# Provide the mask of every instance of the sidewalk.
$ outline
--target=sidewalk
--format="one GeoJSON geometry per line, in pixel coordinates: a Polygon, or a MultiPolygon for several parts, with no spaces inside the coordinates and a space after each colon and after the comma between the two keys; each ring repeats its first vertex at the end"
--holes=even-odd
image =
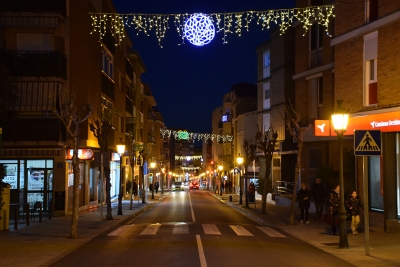
{"type": "Polygon", "coordinates": [[[118,206],[118,202],[112,202],[112,210],[113,220],[106,220],[106,206],[103,207],[103,220],[101,220],[100,212],[100,208],[93,209],[89,211],[84,211],[79,213],[78,228],[79,239],[69,239],[71,216],[54,217],[50,220],[44,217],[41,224],[37,217],[35,221],[31,220],[30,226],[19,225],[19,230],[13,230],[13,225],[10,225],[9,231],[0,231],[0,267],[17,266],[27,266],[31,267],[38,266],[47,266],[62,258],[97,236],[114,227],[123,224],[149,209],[164,198],[170,192],[165,190],[164,195],[157,193],[152,201],[150,193],[148,197],[147,203],[143,204],[137,198],[133,201],[132,210],[130,210],[130,200],[122,200],[122,207],[123,215],[117,215],[118,206]]]}
{"type": "MultiPolygon", "coordinates": [[[[112,203],[113,220],[105,220],[106,207],[103,208],[103,220],[100,219],[100,210],[96,209],[79,213],[78,233],[79,239],[69,239],[71,216],[54,217],[50,220],[44,218],[42,224],[37,221],[31,221],[31,225],[14,230],[10,224],[10,231],[0,231],[0,267],[17,266],[47,266],[67,255],[92,239],[112,228],[123,224],[149,209],[170,193],[166,190],[164,195],[156,194],[153,201],[150,194],[146,204],[138,203],[137,198],[133,203],[133,209],[129,210],[130,200],[123,200],[123,215],[117,215],[117,202],[112,203]]],[[[339,236],[329,235],[330,225],[323,222],[317,223],[314,219],[316,214],[310,213],[311,225],[299,224],[300,213],[298,209],[295,210],[295,226],[288,226],[290,207],[278,206],[267,203],[267,214],[261,214],[261,201],[257,200],[255,204],[250,202],[248,209],[238,203],[238,195],[232,194],[225,194],[221,196],[209,192],[223,202],[261,224],[277,227],[288,234],[296,237],[318,248],[334,255],[356,266],[400,266],[400,235],[386,233],[375,228],[370,231],[370,256],[365,256],[365,237],[363,233],[356,235],[348,234],[350,249],[338,249],[339,236]],[[229,201],[229,196],[232,196],[232,202],[229,201]]]]}
{"type": "MultiPolygon", "coordinates": [[[[366,256],[365,249],[365,236],[363,232],[357,235],[348,234],[349,248],[340,249],[338,245],[339,241],[339,235],[331,235],[331,226],[323,222],[317,223],[315,219],[315,213],[310,213],[310,220],[311,224],[308,225],[299,223],[300,217],[300,211],[296,207],[294,217],[295,225],[291,226],[288,225],[290,213],[290,207],[273,205],[268,203],[266,209],[268,214],[261,214],[261,210],[262,204],[260,200],[256,200],[256,203],[249,203],[249,209],[245,208],[245,200],[243,195],[243,205],[239,205],[239,196],[235,194],[224,194],[221,196],[218,194],[213,194],[223,202],[254,220],[262,224],[270,226],[275,226],[289,234],[302,240],[320,249],[357,266],[400,266],[400,234],[385,233],[382,229],[370,229],[369,239],[369,244],[370,256],[366,256]],[[229,196],[232,196],[232,202],[229,201],[229,196]]],[[[350,229],[350,221],[347,222],[348,229],[350,229]]]]}

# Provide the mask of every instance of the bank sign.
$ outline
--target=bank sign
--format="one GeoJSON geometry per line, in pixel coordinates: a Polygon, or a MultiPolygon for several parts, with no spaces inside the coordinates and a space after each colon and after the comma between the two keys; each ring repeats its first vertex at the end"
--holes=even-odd
{"type": "MultiPolygon", "coordinates": [[[[396,132],[400,131],[400,111],[395,112],[376,114],[353,117],[349,117],[348,125],[346,130],[345,135],[353,135],[355,130],[378,130],[382,132],[396,132]]],[[[314,135],[317,136],[336,136],[336,133],[334,131],[330,120],[315,120],[314,135]]]]}

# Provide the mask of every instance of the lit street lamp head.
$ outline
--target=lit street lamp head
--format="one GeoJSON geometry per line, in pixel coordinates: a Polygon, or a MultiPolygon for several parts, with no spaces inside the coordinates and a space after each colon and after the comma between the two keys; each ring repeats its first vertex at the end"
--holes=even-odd
{"type": "Polygon", "coordinates": [[[332,116],[332,123],[336,134],[342,136],[345,132],[347,127],[349,115],[348,111],[343,108],[342,105],[343,100],[338,100],[337,103],[338,105],[334,112],[331,116],[332,116]]]}

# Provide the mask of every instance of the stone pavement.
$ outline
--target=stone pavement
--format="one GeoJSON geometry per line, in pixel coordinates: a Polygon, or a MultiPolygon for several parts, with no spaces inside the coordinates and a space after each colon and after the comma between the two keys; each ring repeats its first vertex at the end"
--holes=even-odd
{"type": "MultiPolygon", "coordinates": [[[[32,220],[30,226],[23,227],[19,226],[19,230],[12,230],[14,225],[10,225],[10,231],[0,231],[0,267],[17,266],[48,266],[77,249],[85,243],[116,226],[124,224],[144,211],[149,209],[164,198],[170,192],[166,191],[164,195],[156,194],[154,200],[148,199],[146,205],[137,200],[133,201],[133,209],[129,210],[130,201],[123,200],[123,215],[117,215],[117,202],[112,202],[112,212],[114,220],[104,220],[106,211],[104,206],[103,220],[100,219],[100,212],[99,208],[79,213],[79,239],[69,239],[69,233],[71,216],[55,217],[51,219],[44,218],[42,223],[32,220]]],[[[277,227],[289,234],[357,266],[400,266],[400,235],[387,233],[377,229],[370,229],[370,256],[365,256],[365,238],[363,233],[356,235],[348,234],[350,249],[338,249],[339,235],[334,236],[329,234],[330,226],[323,222],[317,223],[314,219],[316,214],[310,213],[311,225],[299,224],[299,210],[296,209],[295,218],[296,224],[288,227],[288,220],[290,213],[290,207],[267,204],[267,214],[261,214],[261,200],[250,204],[248,209],[238,203],[238,195],[225,195],[212,194],[223,202],[261,224],[277,227]],[[228,199],[232,196],[232,202],[228,199]]]]}

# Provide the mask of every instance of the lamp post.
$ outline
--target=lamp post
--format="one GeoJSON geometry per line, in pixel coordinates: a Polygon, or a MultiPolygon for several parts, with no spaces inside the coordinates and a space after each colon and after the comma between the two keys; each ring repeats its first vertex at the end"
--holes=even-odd
{"type": "MultiPolygon", "coordinates": [[[[155,178],[153,173],[152,180],[152,195],[151,199],[154,199],[154,180],[155,178]]],[[[153,169],[154,170],[156,166],[156,164],[153,160],[150,164],[150,169],[153,169]]]]}
{"type": "Polygon", "coordinates": [[[165,168],[162,168],[162,172],[161,177],[162,177],[161,182],[161,194],[164,194],[164,184],[165,172],[165,168]]]}
{"type": "Polygon", "coordinates": [[[122,210],[122,193],[123,195],[122,188],[123,179],[122,174],[122,156],[124,153],[125,149],[125,145],[122,141],[122,138],[120,138],[120,142],[117,145],[117,151],[120,157],[120,180],[119,189],[118,204],[118,208],[117,215],[123,215],[122,210]]]}
{"type": "Polygon", "coordinates": [[[240,167],[239,170],[240,168],[239,175],[239,196],[240,196],[239,200],[239,204],[242,204],[242,189],[241,172],[241,166],[243,163],[243,157],[240,156],[240,152],[239,155],[236,160],[237,160],[237,162],[240,167]]]}
{"type": "Polygon", "coordinates": [[[332,121],[334,130],[338,137],[339,151],[339,164],[340,186],[340,205],[338,214],[340,229],[340,235],[339,248],[348,248],[349,246],[347,237],[346,220],[346,212],[344,204],[344,192],[343,169],[343,161],[342,140],[343,136],[346,131],[348,120],[349,114],[341,105],[343,101],[337,101],[338,106],[332,115],[332,121]]]}
{"type": "Polygon", "coordinates": [[[222,174],[223,166],[221,165],[218,166],[219,171],[220,181],[220,196],[222,196],[222,187],[223,179],[222,174]]]}
{"type": "Polygon", "coordinates": [[[139,189],[141,193],[142,199],[142,203],[145,204],[145,198],[144,181],[144,169],[143,165],[144,165],[145,158],[143,150],[139,152],[139,155],[137,159],[137,163],[140,167],[141,177],[141,186],[139,186],[139,189]]]}

